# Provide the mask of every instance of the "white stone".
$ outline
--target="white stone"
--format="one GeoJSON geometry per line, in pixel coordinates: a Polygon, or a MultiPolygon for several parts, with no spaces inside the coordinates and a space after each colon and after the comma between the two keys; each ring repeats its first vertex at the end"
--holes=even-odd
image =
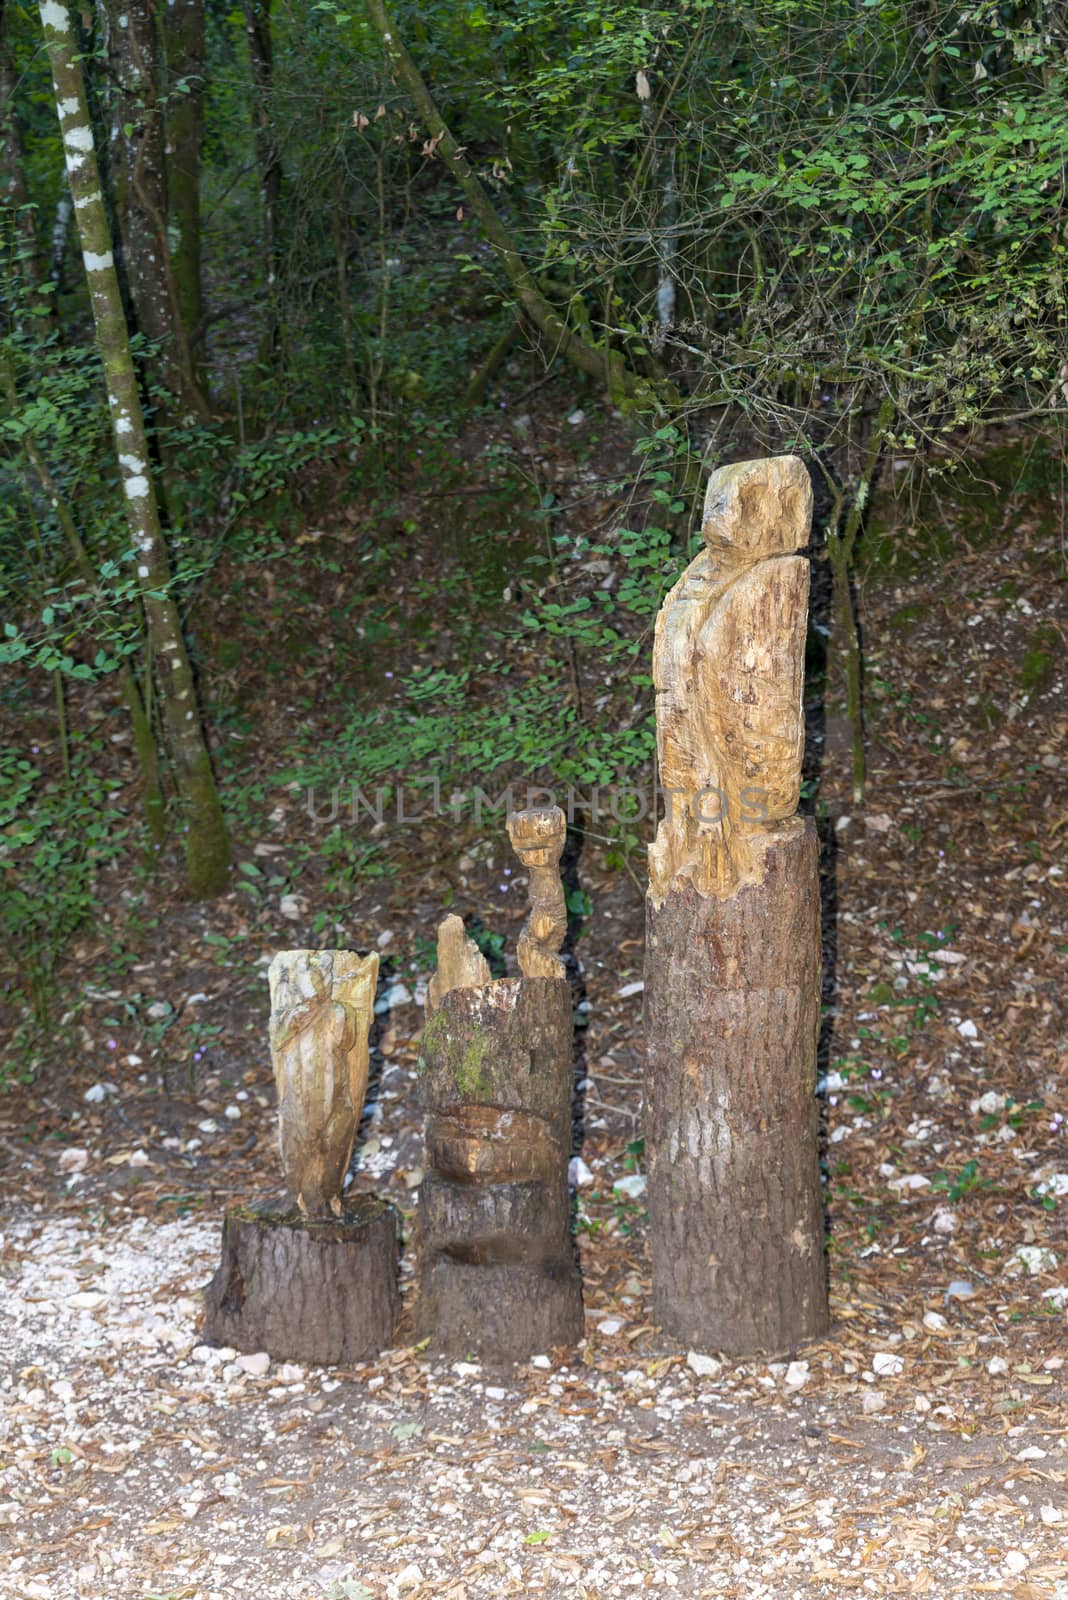
{"type": "Polygon", "coordinates": [[[628,998],[641,993],[644,991],[644,981],[639,980],[623,985],[617,992],[617,998],[628,998]]]}
{"type": "Polygon", "coordinates": [[[57,1164],[58,1170],[63,1173],[72,1173],[84,1171],[89,1159],[87,1150],[77,1147],[67,1147],[59,1156],[57,1164]]]}
{"type": "Polygon", "coordinates": [[[957,1032],[962,1038],[972,1040],[978,1038],[978,1031],[974,1022],[966,1018],[957,1025],[957,1032]]]}
{"type": "Polygon", "coordinates": [[[936,1311],[929,1311],[924,1313],[922,1320],[924,1328],[931,1332],[942,1332],[948,1328],[948,1323],[946,1317],[936,1311]]]}
{"type": "Polygon", "coordinates": [[[646,1175],[634,1173],[613,1183],[613,1191],[630,1199],[638,1199],[646,1193],[647,1185],[646,1175]]]}
{"type": "Polygon", "coordinates": [[[531,1366],[540,1370],[550,1370],[552,1365],[550,1358],[542,1354],[532,1356],[530,1363],[531,1366]]]}
{"type": "Polygon", "coordinates": [[[784,1377],[784,1384],[789,1388],[800,1388],[808,1381],[810,1374],[809,1362],[795,1360],[788,1364],[784,1377]]]}
{"type": "Polygon", "coordinates": [[[867,1415],[875,1414],[883,1410],[886,1404],[886,1398],[880,1391],[869,1390],[863,1395],[862,1404],[862,1412],[867,1415]]]}
{"type": "Polygon", "coordinates": [[[238,1356],[237,1365],[248,1375],[254,1377],[261,1377],[267,1374],[270,1364],[270,1357],[268,1353],[262,1351],[251,1354],[238,1356]]]}
{"type": "Polygon", "coordinates": [[[98,1291],[81,1291],[67,1298],[66,1304],[74,1309],[95,1310],[102,1306],[106,1303],[107,1296],[103,1293],[98,1291]]]}
{"type": "Polygon", "coordinates": [[[1028,1274],[1036,1275],[1057,1269],[1058,1259],[1054,1251],[1046,1247],[1030,1245],[1018,1247],[1016,1258],[1028,1274]]]}
{"type": "Polygon", "coordinates": [[[396,1593],[401,1594],[420,1587],[424,1581],[423,1574],[419,1566],[414,1563],[410,1563],[402,1569],[396,1578],[395,1583],[396,1593]]]}
{"type": "Polygon", "coordinates": [[[935,1212],[933,1220],[933,1229],[937,1234],[948,1235],[956,1231],[958,1225],[955,1213],[950,1208],[942,1208],[935,1212]]]}
{"type": "Polygon", "coordinates": [[[577,1188],[587,1187],[595,1182],[595,1176],[584,1160],[577,1156],[570,1159],[568,1171],[568,1181],[571,1186],[577,1188]]]}
{"type": "Polygon", "coordinates": [[[987,1362],[987,1371],[992,1376],[1003,1376],[1009,1372],[1009,1363],[1003,1356],[994,1356],[987,1362]]]}
{"type": "Polygon", "coordinates": [[[696,1376],[704,1378],[717,1379],[722,1371],[722,1363],[714,1357],[692,1350],[687,1353],[686,1362],[687,1366],[696,1376]]]}
{"type": "Polygon", "coordinates": [[[1029,1567],[1029,1559],[1027,1555],[1020,1551],[1013,1550],[1006,1553],[1003,1564],[1006,1571],[1013,1575],[1020,1575],[1029,1567]]]}
{"type": "Polygon", "coordinates": [[[903,1358],[897,1354],[886,1352],[878,1352],[873,1356],[872,1365],[874,1373],[879,1376],[890,1377],[897,1376],[903,1371],[904,1363],[903,1358]]]}
{"type": "Polygon", "coordinates": [[[1061,1509],[1051,1504],[1044,1504],[1040,1509],[1039,1513],[1042,1524],[1049,1526],[1056,1525],[1064,1521],[1064,1514],[1061,1509]]]}

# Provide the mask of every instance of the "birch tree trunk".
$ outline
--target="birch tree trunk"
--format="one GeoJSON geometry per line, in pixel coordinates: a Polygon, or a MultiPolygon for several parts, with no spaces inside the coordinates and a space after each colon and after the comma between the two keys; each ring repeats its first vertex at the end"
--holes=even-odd
{"type": "Polygon", "coordinates": [[[188,884],[195,897],[207,897],[223,891],[229,878],[230,848],[207,745],[201,725],[194,678],[182,632],[152,478],[142,409],[132,359],[103,197],[78,48],[70,11],[57,0],[41,0],[40,9],[53,80],[64,153],[80,236],[98,344],[102,358],[115,450],[122,477],[129,531],[137,556],[136,572],[147,623],[149,644],[156,668],[159,701],[182,811],[188,884]]]}
{"type": "Polygon", "coordinates": [[[645,988],[647,1059],[645,1105],[655,1317],[666,1332],[694,1346],[736,1354],[781,1353],[825,1331],[827,1311],[815,1088],[820,989],[820,935],[817,849],[813,821],[796,816],[804,735],[801,698],[808,588],[808,562],[794,553],[809,537],[812,489],[801,461],[787,457],[723,468],[709,480],[703,532],[706,546],[669,594],[657,619],[654,660],[659,768],[667,809],[650,852],[645,988]]]}

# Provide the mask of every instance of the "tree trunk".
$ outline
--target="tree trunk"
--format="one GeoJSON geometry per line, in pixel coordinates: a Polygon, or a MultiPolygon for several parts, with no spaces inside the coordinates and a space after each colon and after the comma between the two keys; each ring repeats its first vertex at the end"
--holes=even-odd
{"type": "Polygon", "coordinates": [[[264,337],[264,347],[268,357],[276,350],[279,334],[279,283],[280,249],[279,230],[282,178],[281,156],[274,128],[273,95],[273,43],[271,21],[271,0],[243,0],[253,91],[252,98],[253,120],[260,185],[262,240],[266,272],[268,322],[264,337]]]}
{"type": "Polygon", "coordinates": [[[510,824],[513,842],[532,875],[531,916],[519,942],[522,977],[491,982],[486,964],[456,916],[445,919],[439,930],[439,966],[431,987],[420,1065],[427,1119],[426,1177],[420,1189],[419,1328],[434,1350],[450,1355],[475,1354],[492,1365],[519,1361],[556,1346],[575,1344],[583,1335],[582,1297],[571,1235],[567,1168],[570,1155],[573,1015],[570,990],[557,955],[565,924],[557,865],[565,834],[563,814],[555,808],[516,814],[510,824]]]}
{"type": "Polygon", "coordinates": [[[168,211],[163,116],[159,90],[161,69],[154,0],[108,0],[109,58],[118,88],[111,114],[112,170],[116,180],[116,209],[128,288],[138,331],[160,346],[159,372],[179,411],[202,418],[207,415],[207,404],[196,380],[174,272],[171,265],[167,220],[168,211]]]}
{"type": "Polygon", "coordinates": [[[205,33],[204,0],[170,0],[165,13],[164,36],[168,97],[165,124],[166,131],[165,152],[167,212],[171,266],[181,323],[190,342],[190,358],[199,393],[207,394],[203,340],[193,347],[194,330],[202,328],[205,310],[202,281],[200,183],[204,126],[205,70],[205,33]]]}
{"type": "Polygon", "coordinates": [[[782,1353],[825,1330],[827,1317],[815,1088],[820,981],[818,854],[813,824],[796,816],[803,740],[801,696],[808,584],[807,562],[792,553],[808,539],[812,491],[802,463],[789,457],[721,469],[709,482],[703,531],[707,545],[668,596],[657,621],[654,655],[660,776],[668,807],[650,854],[645,989],[647,1056],[645,1107],[655,1317],[667,1333],[697,1347],[735,1354],[782,1353]]]}
{"type": "Polygon", "coordinates": [[[54,84],[61,133],[104,372],[116,454],[121,471],[130,535],[137,554],[136,572],[147,622],[149,643],[157,668],[160,706],[184,816],[187,875],[191,892],[203,898],[223,891],[229,879],[230,848],[209,754],[200,721],[193,673],[183,637],[150,469],[145,427],[104,206],[79,54],[69,10],[55,0],[41,0],[41,14],[54,84]]]}
{"type": "Polygon", "coordinates": [[[5,0],[0,0],[0,205],[6,213],[3,233],[0,237],[0,261],[11,252],[19,263],[19,274],[29,286],[36,287],[41,278],[36,226],[26,178],[22,126],[16,103],[17,74],[8,38],[9,16],[5,0]]]}
{"type": "Polygon", "coordinates": [[[281,1211],[268,1205],[235,1207],[224,1219],[221,1264],[206,1290],[205,1339],[246,1352],[266,1351],[272,1357],[326,1366],[369,1360],[391,1344],[398,1306],[398,1216],[394,1208],[376,1197],[359,1196],[349,1201],[339,1218],[310,1219],[296,1208],[281,1211]]]}

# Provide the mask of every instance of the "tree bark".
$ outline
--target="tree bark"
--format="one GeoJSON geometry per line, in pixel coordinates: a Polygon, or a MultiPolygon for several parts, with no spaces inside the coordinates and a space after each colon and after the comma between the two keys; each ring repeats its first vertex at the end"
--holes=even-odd
{"type": "Polygon", "coordinates": [[[655,1316],[665,1331],[693,1346],[734,1354],[783,1353],[827,1328],[827,1311],[815,1088],[820,979],[818,852],[813,824],[796,816],[803,742],[801,694],[808,588],[807,564],[793,553],[809,536],[812,490],[801,462],[788,457],[724,468],[709,481],[703,533],[707,545],[669,594],[658,619],[654,652],[660,780],[669,805],[650,852],[645,989],[647,1055],[645,1117],[655,1316]]]}
{"type": "Polygon", "coordinates": [[[324,1365],[347,1364],[372,1358],[391,1344],[398,1306],[398,1217],[394,1208],[376,1197],[353,1198],[338,1218],[311,1219],[295,1208],[286,1211],[267,1205],[234,1207],[223,1223],[221,1263],[206,1290],[205,1339],[246,1352],[266,1351],[271,1357],[324,1365]]]}
{"type": "Polygon", "coordinates": [[[204,419],[208,407],[196,378],[190,352],[187,323],[183,317],[175,273],[172,269],[168,236],[168,203],[163,114],[160,95],[161,61],[154,0],[108,0],[109,57],[117,88],[111,116],[111,169],[115,179],[115,207],[128,288],[138,331],[159,345],[159,368],[163,383],[173,397],[173,408],[204,419]]]}
{"type": "Polygon", "coordinates": [[[204,0],[170,0],[165,13],[164,38],[168,98],[165,120],[165,154],[167,213],[171,263],[180,319],[190,343],[190,360],[200,394],[207,394],[203,341],[193,349],[193,331],[202,327],[205,311],[202,276],[200,183],[203,140],[206,54],[204,0]]]}
{"type": "Polygon", "coordinates": [[[531,915],[520,943],[521,978],[490,982],[484,961],[456,916],[440,924],[438,971],[430,990],[420,1066],[427,1117],[426,1177],[421,1187],[418,1326],[435,1351],[455,1355],[471,1353],[492,1364],[505,1364],[579,1341],[583,1332],[582,1296],[571,1236],[567,1167],[570,1154],[573,1014],[570,989],[556,954],[566,920],[557,916],[558,862],[566,831],[562,813],[554,808],[517,814],[509,823],[514,845],[532,873],[531,915]]]}
{"type": "Polygon", "coordinates": [[[194,896],[207,897],[223,891],[229,878],[230,848],[207,745],[200,722],[194,678],[182,632],[151,473],[145,427],[107,223],[81,65],[70,12],[56,0],[41,0],[40,10],[51,67],[67,170],[80,234],[95,326],[104,370],[115,449],[123,483],[129,531],[137,556],[136,572],[147,622],[149,642],[157,669],[159,701],[184,817],[187,879],[194,896]]]}
{"type": "Polygon", "coordinates": [[[282,161],[274,125],[273,94],[274,63],[271,18],[271,0],[243,0],[243,5],[253,87],[252,102],[256,151],[259,168],[262,236],[267,294],[268,322],[263,343],[269,356],[277,348],[280,326],[279,293],[280,247],[279,229],[282,182],[282,161]]]}
{"type": "Polygon", "coordinates": [[[0,236],[0,260],[11,251],[18,261],[20,274],[30,286],[36,287],[41,278],[37,231],[26,178],[22,125],[16,101],[17,74],[9,40],[9,7],[0,0],[0,202],[10,219],[0,236]]]}

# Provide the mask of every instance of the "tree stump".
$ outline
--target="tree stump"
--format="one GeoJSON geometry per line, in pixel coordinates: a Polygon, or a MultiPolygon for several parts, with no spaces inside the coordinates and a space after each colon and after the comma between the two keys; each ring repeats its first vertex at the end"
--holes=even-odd
{"type": "Polygon", "coordinates": [[[398,1219],[394,1208],[370,1195],[343,1200],[343,1188],[367,1086],[368,1042],[378,967],[377,954],[362,958],[348,951],[280,951],[269,967],[271,1001],[270,1040],[278,1096],[279,1142],[288,1193],[287,1204],[238,1205],[224,1219],[221,1264],[206,1292],[205,1337],[234,1348],[317,1364],[334,1364],[366,1359],[391,1343],[397,1307],[398,1219]]]}
{"type": "Polygon", "coordinates": [[[823,1332],[828,1322],[815,1090],[820,974],[818,854],[813,824],[796,816],[804,736],[801,699],[808,584],[808,563],[793,553],[808,540],[812,491],[801,461],[787,457],[724,468],[709,480],[703,531],[707,546],[670,592],[658,617],[654,650],[659,765],[667,811],[650,852],[645,999],[647,1053],[645,1118],[655,1317],[665,1331],[693,1346],[735,1354],[782,1353],[823,1332]]]}
{"type": "Polygon", "coordinates": [[[570,991],[557,954],[567,922],[557,868],[566,828],[562,813],[553,809],[514,814],[509,826],[514,846],[531,873],[531,915],[518,943],[522,978],[490,981],[487,966],[457,917],[447,917],[439,927],[438,970],[430,989],[420,1065],[427,1117],[425,1178],[420,1190],[419,1330],[435,1350],[448,1355],[474,1355],[491,1364],[508,1364],[583,1337],[581,1285],[571,1237],[567,1169],[570,1150],[573,1015],[570,991]]]}
{"type": "Polygon", "coordinates": [[[398,1219],[395,1209],[375,1196],[356,1196],[336,1215],[312,1219],[295,1207],[279,1209],[268,1204],[236,1206],[224,1219],[221,1263],[206,1290],[205,1338],[247,1352],[267,1351],[272,1357],[324,1365],[343,1365],[371,1358],[391,1343],[398,1305],[398,1219]]]}

